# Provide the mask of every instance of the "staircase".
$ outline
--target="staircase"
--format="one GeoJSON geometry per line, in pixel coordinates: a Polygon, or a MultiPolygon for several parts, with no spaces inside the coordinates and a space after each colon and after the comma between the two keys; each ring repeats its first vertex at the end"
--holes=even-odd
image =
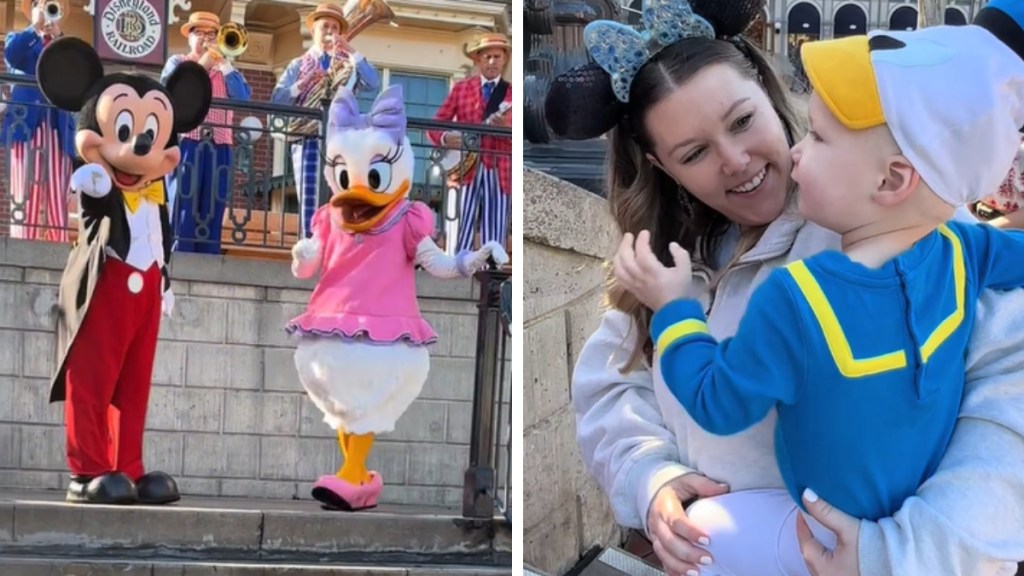
{"type": "Polygon", "coordinates": [[[214,574],[236,576],[321,575],[398,576],[488,576],[511,575],[511,527],[503,518],[486,521],[464,519],[451,511],[409,506],[382,506],[367,512],[347,513],[324,511],[313,500],[274,500],[185,497],[178,503],[164,507],[71,505],[64,502],[62,492],[9,492],[0,493],[0,575],[7,576],[204,576],[214,574]]]}
{"type": "MultiPolygon", "coordinates": [[[[617,547],[593,548],[572,568],[561,576],[665,576],[665,572],[627,551],[617,547]]],[[[524,576],[554,576],[526,563],[523,572],[524,576]]]]}

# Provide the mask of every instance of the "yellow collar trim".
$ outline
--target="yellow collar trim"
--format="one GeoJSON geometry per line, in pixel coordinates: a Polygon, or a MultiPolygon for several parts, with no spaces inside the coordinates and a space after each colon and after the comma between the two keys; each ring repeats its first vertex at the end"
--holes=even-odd
{"type": "MultiPolygon", "coordinates": [[[[822,331],[834,362],[842,375],[849,378],[868,376],[901,369],[907,366],[906,353],[902,350],[874,357],[861,359],[854,358],[849,342],[831,306],[819,285],[803,261],[797,261],[786,266],[809,305],[822,331]]],[[[963,321],[966,278],[962,245],[959,238],[944,224],[937,229],[950,243],[953,249],[953,269],[956,303],[956,308],[929,336],[920,349],[922,362],[926,363],[939,346],[953,334],[963,321]]]]}

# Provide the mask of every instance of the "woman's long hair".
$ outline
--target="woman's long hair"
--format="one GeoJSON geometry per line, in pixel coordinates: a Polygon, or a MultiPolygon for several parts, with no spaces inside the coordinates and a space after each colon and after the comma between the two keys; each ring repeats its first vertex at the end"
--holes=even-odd
{"type": "MultiPolygon", "coordinates": [[[[646,112],[701,70],[714,64],[726,64],[763,87],[782,123],[790,143],[794,143],[804,129],[782,83],[763,53],[741,36],[729,40],[694,38],[680,41],[662,50],[641,69],[632,83],[627,114],[609,135],[608,175],[610,209],[621,233],[637,233],[645,229],[650,231],[653,251],[665,265],[674,265],[668,247],[671,242],[677,242],[694,256],[696,265],[708,265],[730,223],[727,217],[709,207],[678,186],[670,176],[647,160],[645,153],[653,150],[645,125],[646,112]],[[687,194],[692,214],[682,206],[681,197],[687,194]]],[[[642,358],[652,361],[653,345],[648,333],[652,312],[610,277],[608,285],[607,304],[633,317],[636,332],[633,353],[623,372],[635,370],[642,358]]],[[[764,229],[747,232],[737,256],[750,247],[764,229]]]]}

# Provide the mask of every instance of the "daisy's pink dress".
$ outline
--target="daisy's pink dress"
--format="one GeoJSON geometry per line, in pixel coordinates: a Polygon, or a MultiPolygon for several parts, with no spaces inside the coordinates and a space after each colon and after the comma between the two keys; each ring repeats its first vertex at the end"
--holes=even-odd
{"type": "Polygon", "coordinates": [[[436,340],[436,333],[421,315],[417,300],[414,260],[418,244],[434,231],[434,214],[424,203],[404,200],[395,205],[376,227],[365,233],[349,233],[339,226],[340,212],[328,205],[321,206],[312,218],[311,231],[321,244],[321,275],[305,312],[291,321],[286,328],[289,333],[298,332],[309,335],[336,336],[343,339],[389,343],[401,341],[417,345],[431,344],[436,340]]]}

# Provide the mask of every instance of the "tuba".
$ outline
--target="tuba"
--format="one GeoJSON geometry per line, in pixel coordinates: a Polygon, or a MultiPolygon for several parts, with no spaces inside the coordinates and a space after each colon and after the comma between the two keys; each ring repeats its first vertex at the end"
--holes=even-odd
{"type": "MultiPolygon", "coordinates": [[[[323,99],[330,99],[339,87],[348,83],[355,72],[355,67],[350,58],[345,55],[332,58],[331,65],[325,73],[296,105],[306,107],[319,108],[323,99]]],[[[344,16],[349,25],[342,37],[349,42],[356,36],[370,26],[381,21],[391,21],[396,16],[385,0],[351,0],[345,5],[344,16]]],[[[319,119],[305,118],[294,118],[287,127],[287,132],[313,136],[319,134],[319,119]]]]}

